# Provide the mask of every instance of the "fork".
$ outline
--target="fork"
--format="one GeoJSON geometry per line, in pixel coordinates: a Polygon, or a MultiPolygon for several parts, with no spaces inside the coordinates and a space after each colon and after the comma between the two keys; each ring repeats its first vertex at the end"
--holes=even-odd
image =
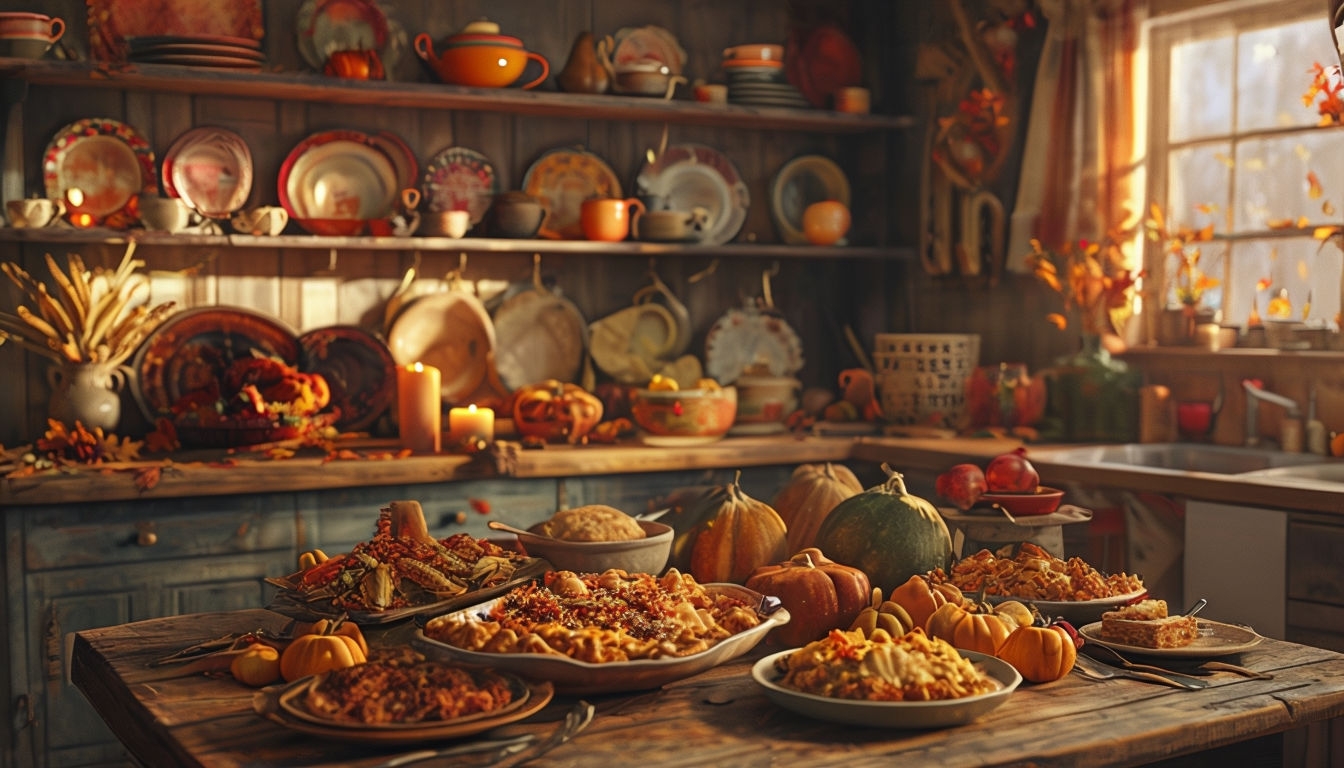
{"type": "Polygon", "coordinates": [[[1205,689],[1209,684],[1204,681],[1180,675],[1171,675],[1131,669],[1110,667],[1090,657],[1080,654],[1076,658],[1074,669],[1081,675],[1096,680],[1103,680],[1121,677],[1153,682],[1189,690],[1205,689]]]}
{"type": "Polygon", "coordinates": [[[495,764],[493,768],[512,768],[534,760],[567,741],[586,728],[593,718],[595,710],[594,705],[580,699],[567,713],[563,723],[553,731],[546,740],[518,753],[512,755],[495,764]]]}

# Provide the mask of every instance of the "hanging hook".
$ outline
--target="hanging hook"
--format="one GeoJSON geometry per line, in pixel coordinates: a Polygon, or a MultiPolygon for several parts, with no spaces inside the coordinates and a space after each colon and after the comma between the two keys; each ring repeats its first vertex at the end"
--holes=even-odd
{"type": "Polygon", "coordinates": [[[719,265],[719,258],[714,258],[706,268],[692,275],[688,279],[688,283],[693,284],[697,283],[715,273],[719,265]]]}
{"type": "Polygon", "coordinates": [[[771,278],[778,275],[780,268],[779,262],[775,260],[770,268],[764,271],[762,275],[762,291],[763,304],[765,308],[774,308],[771,286],[771,278]]]}
{"type": "Polygon", "coordinates": [[[533,260],[532,281],[536,291],[543,294],[548,293],[542,278],[541,267],[541,257],[540,253],[534,253],[533,260]]]}
{"type": "Polygon", "coordinates": [[[337,267],[338,257],[337,249],[333,247],[329,251],[329,260],[327,270],[329,272],[335,272],[337,267]]]}

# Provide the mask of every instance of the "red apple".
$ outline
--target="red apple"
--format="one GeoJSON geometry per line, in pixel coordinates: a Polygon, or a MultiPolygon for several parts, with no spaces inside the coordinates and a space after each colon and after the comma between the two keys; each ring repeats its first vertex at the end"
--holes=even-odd
{"type": "Polygon", "coordinates": [[[986,478],[980,467],[974,464],[965,463],[954,466],[937,477],[935,487],[938,494],[962,510],[968,510],[987,489],[986,478]]]}
{"type": "Polygon", "coordinates": [[[1000,455],[991,460],[985,471],[985,479],[989,490],[999,492],[1035,492],[1040,482],[1038,473],[1026,457],[1026,448],[1019,448],[1012,452],[1000,455]]]}

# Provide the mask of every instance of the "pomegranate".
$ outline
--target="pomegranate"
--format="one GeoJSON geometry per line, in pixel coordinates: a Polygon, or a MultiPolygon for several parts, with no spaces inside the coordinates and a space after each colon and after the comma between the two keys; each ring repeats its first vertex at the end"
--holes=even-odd
{"type": "Polygon", "coordinates": [[[969,510],[987,489],[986,478],[980,467],[974,464],[965,463],[954,466],[937,477],[935,487],[936,493],[962,510],[969,510]]]}
{"type": "Polygon", "coordinates": [[[1038,473],[1026,457],[1026,449],[1020,447],[1013,452],[999,455],[990,461],[984,473],[988,490],[1002,492],[1034,492],[1039,485],[1040,479],[1038,473]]]}

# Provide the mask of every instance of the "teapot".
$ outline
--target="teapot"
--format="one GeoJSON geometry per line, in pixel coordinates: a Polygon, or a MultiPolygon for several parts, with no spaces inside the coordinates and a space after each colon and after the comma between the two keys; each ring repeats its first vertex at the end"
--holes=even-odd
{"type": "Polygon", "coordinates": [[[533,88],[544,82],[549,75],[549,63],[545,57],[524,48],[520,39],[499,34],[499,24],[482,20],[467,25],[462,31],[446,38],[441,54],[436,55],[430,35],[422,32],[414,40],[414,47],[418,55],[429,64],[442,82],[459,85],[500,88],[510,86],[521,78],[529,60],[539,62],[541,69],[540,76],[520,86],[524,90],[533,88]]]}
{"type": "Polygon", "coordinates": [[[613,63],[611,57],[614,46],[614,42],[611,36],[605,36],[597,46],[597,59],[610,78],[611,90],[617,93],[671,99],[677,86],[688,82],[685,77],[673,74],[669,66],[659,61],[653,60],[644,60],[624,64],[618,69],[613,63]]]}

